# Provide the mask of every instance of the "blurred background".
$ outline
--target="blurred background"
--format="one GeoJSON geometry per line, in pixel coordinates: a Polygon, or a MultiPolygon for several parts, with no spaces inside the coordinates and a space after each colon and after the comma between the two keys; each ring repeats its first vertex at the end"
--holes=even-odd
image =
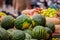
{"type": "Polygon", "coordinates": [[[6,14],[12,14],[10,15],[16,16],[20,15],[23,10],[32,9],[36,8],[37,7],[46,9],[50,7],[56,9],[56,10],[60,8],[60,0],[0,0],[0,11],[6,12],[6,14]]]}

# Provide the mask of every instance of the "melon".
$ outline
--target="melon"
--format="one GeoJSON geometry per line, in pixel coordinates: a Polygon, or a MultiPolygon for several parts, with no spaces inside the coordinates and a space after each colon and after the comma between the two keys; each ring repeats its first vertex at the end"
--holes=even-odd
{"type": "Polygon", "coordinates": [[[55,25],[53,23],[49,22],[50,23],[46,23],[46,27],[49,27],[52,31],[54,34],[55,30],[55,25]]]}
{"type": "Polygon", "coordinates": [[[10,37],[10,40],[24,40],[26,36],[24,32],[20,30],[15,30],[11,32],[8,32],[10,37]]]}
{"type": "Polygon", "coordinates": [[[9,40],[9,36],[7,31],[5,29],[1,28],[0,29],[0,40],[9,40]]]}
{"type": "Polygon", "coordinates": [[[38,40],[36,39],[24,39],[27,40],[38,40]]]}
{"type": "Polygon", "coordinates": [[[16,28],[22,30],[29,28],[30,25],[32,24],[31,19],[29,16],[25,15],[20,15],[22,16],[17,17],[14,23],[16,28]]]}
{"type": "Polygon", "coordinates": [[[39,26],[37,25],[45,26],[46,22],[46,21],[45,17],[39,14],[37,14],[32,17],[32,22],[33,26],[39,26]]]}
{"type": "Polygon", "coordinates": [[[46,27],[45,26],[45,31],[46,29],[47,33],[52,34],[52,30],[50,28],[46,27]]]}
{"type": "Polygon", "coordinates": [[[26,33],[24,34],[26,35],[25,39],[31,39],[32,38],[30,34],[26,33]]]}
{"type": "Polygon", "coordinates": [[[11,16],[7,15],[9,16],[7,16],[2,19],[1,26],[6,29],[13,28],[14,27],[14,23],[15,19],[11,16]]]}
{"type": "Polygon", "coordinates": [[[28,30],[24,30],[25,33],[27,33],[32,36],[32,30],[26,29],[28,30]]]}
{"type": "Polygon", "coordinates": [[[47,32],[47,39],[51,39],[52,37],[52,33],[53,33],[51,29],[47,27],[45,27],[45,29],[47,32]]]}
{"type": "Polygon", "coordinates": [[[13,32],[15,30],[12,28],[10,29],[8,29],[7,32],[10,33],[8,32],[13,32]]]}
{"type": "Polygon", "coordinates": [[[32,33],[32,37],[35,39],[41,40],[39,39],[45,39],[46,40],[47,38],[47,32],[43,26],[37,26],[33,29],[32,33]]]}

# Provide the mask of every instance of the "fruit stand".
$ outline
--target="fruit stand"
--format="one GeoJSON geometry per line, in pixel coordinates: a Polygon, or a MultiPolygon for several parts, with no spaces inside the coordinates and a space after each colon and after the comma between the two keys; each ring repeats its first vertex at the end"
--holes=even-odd
{"type": "Polygon", "coordinates": [[[34,8],[36,9],[25,10],[21,12],[21,15],[16,18],[13,17],[9,15],[4,14],[6,13],[0,12],[0,33],[1,31],[0,35],[0,37],[1,35],[0,40],[21,40],[19,39],[24,40],[59,40],[60,34],[60,14],[59,16],[60,12],[54,9],[50,8],[46,9],[40,8],[34,8]]]}

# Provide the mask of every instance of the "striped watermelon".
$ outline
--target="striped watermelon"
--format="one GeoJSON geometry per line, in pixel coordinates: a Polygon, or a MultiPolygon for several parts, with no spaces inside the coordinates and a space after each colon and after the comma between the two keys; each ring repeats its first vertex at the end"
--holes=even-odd
{"type": "Polygon", "coordinates": [[[46,27],[49,27],[52,31],[54,34],[55,30],[55,25],[53,23],[49,22],[50,23],[46,23],[46,27]]]}
{"type": "Polygon", "coordinates": [[[5,29],[13,28],[14,27],[14,23],[15,19],[11,16],[9,15],[3,18],[5,19],[2,19],[1,26],[5,29]]]}
{"type": "Polygon", "coordinates": [[[47,32],[43,26],[37,26],[33,29],[32,33],[32,37],[39,40],[40,39],[46,39],[44,40],[48,39],[46,38],[47,32]]]}
{"type": "Polygon", "coordinates": [[[39,14],[37,14],[32,17],[32,22],[33,26],[39,26],[37,25],[45,26],[46,22],[46,21],[45,17],[39,14]]]}
{"type": "Polygon", "coordinates": [[[26,35],[25,39],[31,39],[32,38],[30,34],[26,33],[24,34],[26,35]]]}
{"type": "Polygon", "coordinates": [[[45,27],[45,29],[47,32],[47,38],[50,39],[52,38],[52,33],[53,33],[51,29],[47,27],[45,27]]]}
{"type": "Polygon", "coordinates": [[[7,31],[9,34],[9,38],[10,36],[9,40],[24,40],[26,36],[24,32],[20,30],[15,30],[11,29],[9,32],[9,30],[7,31]]]}
{"type": "Polygon", "coordinates": [[[29,16],[25,15],[20,15],[22,16],[17,17],[15,23],[14,23],[16,28],[19,29],[23,29],[21,30],[25,29],[30,28],[28,27],[32,24],[31,19],[29,16]]]}

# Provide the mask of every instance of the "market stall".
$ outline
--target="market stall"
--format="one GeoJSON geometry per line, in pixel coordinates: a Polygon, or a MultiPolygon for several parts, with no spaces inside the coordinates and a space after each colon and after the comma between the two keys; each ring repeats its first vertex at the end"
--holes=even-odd
{"type": "MultiPolygon", "coordinates": [[[[0,22],[1,22],[1,26],[2,28],[0,28],[1,30],[3,30],[5,29],[8,30],[8,33],[11,33],[11,31],[12,31],[12,33],[15,33],[15,34],[13,34],[13,35],[12,34],[9,34],[9,35],[12,35],[12,37],[13,39],[10,40],[16,40],[15,37],[19,39],[20,39],[20,37],[18,38],[19,35],[22,36],[23,38],[21,38],[22,40],[24,40],[24,35],[29,36],[28,34],[30,34],[31,37],[33,37],[33,40],[35,40],[35,39],[37,40],[38,39],[38,40],[41,39],[41,40],[44,39],[44,40],[49,40],[50,39],[50,40],[52,39],[52,40],[58,40],[58,38],[57,37],[56,38],[51,38],[56,36],[59,36],[60,35],[60,18],[59,18],[60,16],[59,14],[60,12],[57,12],[57,10],[51,8],[48,8],[48,9],[43,9],[43,8],[35,8],[35,9],[25,10],[21,12],[22,14],[16,18],[14,18],[14,17],[7,15],[4,12],[0,12],[0,22]],[[24,32],[23,31],[25,31],[25,33],[27,33],[27,35],[26,34],[24,34],[24,32]],[[20,32],[22,32],[23,34],[21,35],[20,32]],[[13,31],[13,30],[16,30],[16,31],[13,31]],[[12,30],[11,28],[13,28],[12,30]],[[10,32],[9,30],[11,30],[10,32]],[[31,31],[31,33],[29,33],[31,31]],[[19,34],[17,34],[18,32],[19,34]],[[31,33],[33,33],[32,35],[31,33]],[[18,35],[17,37],[16,35],[18,35]],[[1,29],[4,28],[4,29],[1,29]],[[21,31],[19,32],[19,31],[21,31]],[[15,35],[15,37],[14,36],[15,35]],[[59,16],[58,15],[59,15],[59,16]],[[15,32],[16,32],[16,33],[15,32]],[[16,34],[16,35],[15,35],[16,34]],[[22,35],[23,35],[23,36],[22,35]],[[14,37],[14,38],[13,37],[14,37]]],[[[30,40],[31,38],[29,37],[29,38],[26,38],[26,40],[28,40],[29,39],[30,40]]]]}

